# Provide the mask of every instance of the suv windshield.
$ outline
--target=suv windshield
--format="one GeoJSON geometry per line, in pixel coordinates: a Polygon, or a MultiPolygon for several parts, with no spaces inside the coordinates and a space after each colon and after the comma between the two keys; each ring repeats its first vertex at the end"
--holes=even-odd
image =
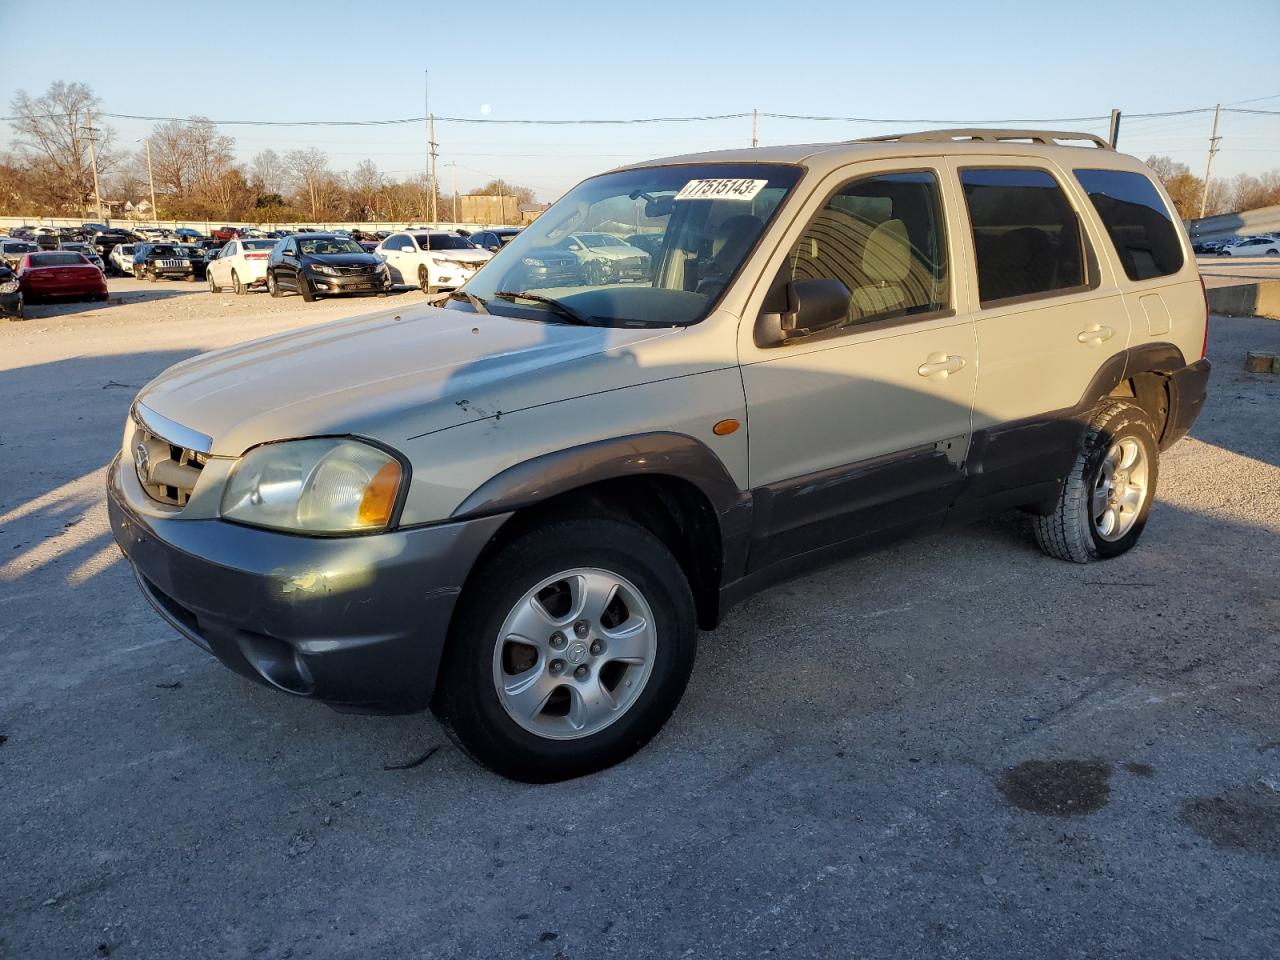
{"type": "MultiPolygon", "coordinates": [[[[751,163],[705,163],[641,168],[605,174],[577,186],[510,241],[466,286],[466,292],[488,302],[492,312],[561,322],[564,318],[552,304],[495,297],[499,294],[530,293],[549,298],[600,325],[690,324],[706,317],[804,171],[791,165],[751,163]],[[652,254],[626,243],[625,237],[641,233],[653,236],[652,254]]],[[[450,309],[471,309],[464,298],[450,301],[450,309]]]]}
{"type": "Polygon", "coordinates": [[[329,238],[317,238],[303,239],[298,241],[302,254],[311,255],[360,254],[366,252],[356,242],[346,237],[337,236],[329,238]]]}

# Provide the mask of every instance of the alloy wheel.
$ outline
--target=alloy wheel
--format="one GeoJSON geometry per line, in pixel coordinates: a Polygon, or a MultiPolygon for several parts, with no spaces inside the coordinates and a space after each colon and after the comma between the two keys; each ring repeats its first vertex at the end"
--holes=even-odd
{"type": "Polygon", "coordinates": [[[1102,464],[1095,482],[1091,499],[1091,514],[1095,531],[1105,541],[1118,541],[1127,534],[1140,515],[1149,492],[1147,459],[1141,443],[1133,437],[1125,437],[1113,444],[1102,464]]]}
{"type": "Polygon", "coordinates": [[[627,579],[605,569],[583,567],[567,570],[544,579],[524,594],[506,617],[495,644],[492,669],[494,688],[505,711],[520,727],[542,738],[569,741],[594,735],[620,718],[636,701],[648,681],[658,649],[654,612],[639,590],[627,579]]]}

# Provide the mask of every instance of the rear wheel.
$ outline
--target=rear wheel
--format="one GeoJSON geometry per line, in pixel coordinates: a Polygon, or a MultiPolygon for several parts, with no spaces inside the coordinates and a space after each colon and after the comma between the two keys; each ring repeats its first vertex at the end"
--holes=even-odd
{"type": "Polygon", "coordinates": [[[1035,531],[1041,549],[1050,556],[1080,563],[1117,556],[1132,548],[1142,533],[1156,489],[1158,474],[1158,442],[1150,416],[1138,404],[1115,399],[1099,407],[1087,426],[1075,464],[1065,483],[1052,513],[1036,518],[1035,531]]]}
{"type": "Polygon", "coordinates": [[[486,561],[468,588],[451,634],[434,707],[464,749],[477,760],[509,778],[530,782],[553,782],[587,774],[621,762],[647,743],[670,717],[685,689],[696,655],[696,629],[692,593],[682,570],[666,546],[643,528],[625,521],[601,517],[554,521],[511,542],[486,561]]]}
{"type": "Polygon", "coordinates": [[[235,295],[239,296],[245,294],[245,289],[242,285],[235,270],[233,270],[231,274],[232,288],[235,295]]]}

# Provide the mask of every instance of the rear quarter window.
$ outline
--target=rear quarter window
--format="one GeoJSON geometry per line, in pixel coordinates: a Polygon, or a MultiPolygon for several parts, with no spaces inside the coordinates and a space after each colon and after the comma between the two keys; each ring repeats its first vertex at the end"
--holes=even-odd
{"type": "Polygon", "coordinates": [[[1137,281],[1172,275],[1182,268],[1184,260],[1179,234],[1170,214],[1157,189],[1145,175],[1135,172],[1100,169],[1078,169],[1073,171],[1103,223],[1128,278],[1137,281]]]}

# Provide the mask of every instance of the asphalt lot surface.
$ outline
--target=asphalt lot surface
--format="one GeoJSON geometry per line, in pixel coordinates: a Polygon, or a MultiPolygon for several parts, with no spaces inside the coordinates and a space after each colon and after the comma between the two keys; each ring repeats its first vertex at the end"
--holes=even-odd
{"type": "Polygon", "coordinates": [[[317,302],[208,294],[202,286],[111,280],[124,303],[34,308],[29,322],[0,324],[0,957],[25,958],[852,957],[1274,958],[1280,939],[1280,379],[1242,373],[1246,349],[1280,349],[1280,321],[1215,319],[1211,399],[1193,434],[1162,458],[1159,499],[1140,547],[1115,561],[1079,567],[1041,557],[1019,515],[985,522],[812,572],[743,603],[702,646],[689,692],[666,731],[628,764],[579,781],[537,788],[506,782],[471,765],[428,717],[355,717],[270,692],[237,677],[169,629],[145,604],[110,539],[103,502],[104,474],[135,390],[174,361],[215,345],[422,298],[317,302]]]}

